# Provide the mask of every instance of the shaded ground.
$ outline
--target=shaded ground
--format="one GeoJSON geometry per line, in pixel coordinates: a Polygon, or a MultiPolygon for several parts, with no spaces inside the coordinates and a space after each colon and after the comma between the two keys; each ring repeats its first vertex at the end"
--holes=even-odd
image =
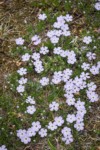
{"type": "MultiPolygon", "coordinates": [[[[0,14],[1,14],[0,19],[1,24],[0,25],[0,31],[1,29],[0,36],[0,92],[2,93],[7,92],[6,87],[6,76],[9,74],[19,66],[19,63],[18,58],[13,57],[11,54],[12,49],[14,45],[14,40],[16,37],[23,36],[26,32],[26,28],[29,23],[34,24],[34,23],[36,19],[36,15],[39,11],[38,7],[33,9],[33,8],[31,4],[31,1],[26,0],[2,0],[4,1],[0,1],[0,9],[1,7],[0,14]]],[[[76,139],[76,144],[74,149],[76,150],[100,150],[99,140],[100,132],[99,130],[100,126],[100,111],[99,102],[95,104],[94,103],[90,111],[89,115],[87,115],[86,120],[88,120],[88,122],[86,125],[84,133],[81,133],[80,137],[80,141],[79,143],[76,139]],[[93,146],[93,149],[92,148],[90,149],[91,145],[93,146]]],[[[44,140],[42,141],[41,141],[36,145],[34,145],[35,148],[32,146],[20,148],[20,150],[22,149],[29,150],[33,149],[34,150],[44,150],[49,149],[46,145],[46,141],[44,140]]],[[[97,82],[98,87],[98,91],[100,91],[99,82],[99,78],[94,78],[95,82],[97,82]]],[[[59,147],[59,150],[67,150],[60,147],[59,147]]],[[[75,26],[74,29],[75,31],[75,26]]]]}
{"type": "Polygon", "coordinates": [[[30,4],[24,1],[14,1],[10,0],[4,1],[0,2],[0,9],[1,7],[0,14],[1,14],[0,19],[1,24],[0,25],[0,31],[1,29],[0,35],[1,39],[0,37],[0,70],[2,73],[0,75],[0,79],[1,79],[0,83],[2,84],[3,81],[2,78],[16,68],[18,64],[17,59],[16,57],[16,61],[14,57],[14,60],[10,54],[14,45],[14,39],[17,37],[24,35],[26,33],[26,29],[27,23],[30,23],[30,21],[33,25],[34,21],[34,16],[33,18],[34,11],[30,5],[30,4]]]}

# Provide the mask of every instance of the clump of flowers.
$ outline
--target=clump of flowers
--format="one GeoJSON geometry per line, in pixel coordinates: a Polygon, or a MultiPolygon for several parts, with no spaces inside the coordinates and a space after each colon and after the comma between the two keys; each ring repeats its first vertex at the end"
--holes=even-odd
{"type": "Polygon", "coordinates": [[[5,145],[1,145],[3,146],[0,146],[0,150],[7,150],[6,146],[5,145]]]}
{"type": "MultiPolygon", "coordinates": [[[[52,49],[46,44],[45,40],[38,35],[33,35],[31,39],[32,46],[31,53],[26,52],[25,54],[21,56],[21,60],[27,64],[32,64],[33,68],[31,73],[33,73],[37,75],[36,81],[38,82],[40,88],[39,90],[43,89],[46,90],[46,87],[50,87],[54,86],[59,87],[63,90],[63,96],[64,102],[58,101],[57,102],[56,98],[52,98],[52,101],[48,102],[48,106],[47,111],[52,113],[56,112],[56,116],[54,116],[50,121],[49,117],[46,125],[42,125],[41,121],[37,120],[32,122],[30,128],[26,129],[21,129],[17,130],[17,135],[24,144],[31,142],[31,138],[37,136],[37,134],[42,138],[47,136],[55,130],[57,133],[58,128],[62,136],[62,140],[65,144],[69,144],[74,141],[73,130],[71,128],[71,124],[75,130],[80,131],[84,130],[84,117],[87,112],[86,107],[86,101],[93,102],[98,101],[99,97],[96,91],[97,86],[90,79],[91,75],[98,75],[100,70],[100,62],[94,64],[92,61],[96,59],[96,55],[94,52],[88,51],[85,53],[86,61],[81,61],[81,64],[77,64],[79,63],[77,58],[78,52],[75,52],[74,49],[67,49],[62,47],[64,46],[60,44],[62,38],[69,38],[71,35],[71,31],[69,25],[69,21],[70,23],[73,19],[72,15],[67,14],[64,16],[58,16],[56,20],[52,26],[52,30],[50,30],[45,33],[46,41],[49,41],[53,48],[52,49]],[[73,107],[73,112],[66,114],[66,119],[63,115],[57,115],[57,113],[65,107],[73,107]],[[51,70],[55,65],[55,71],[50,71],[45,72],[46,67],[49,63],[49,59],[50,60],[54,61],[50,67],[51,70]],[[85,101],[81,96],[81,92],[85,92],[86,97],[85,101]],[[75,69],[76,71],[79,66],[79,75],[75,74],[75,69]],[[58,58],[59,65],[57,67],[56,62],[58,58]],[[57,57],[56,61],[50,58],[57,57]],[[47,58],[45,63],[43,58],[47,58]],[[58,69],[61,64],[63,66],[59,69],[58,69]],[[37,46],[39,50],[36,49],[36,45],[37,46]]],[[[24,94],[27,90],[27,85],[29,81],[28,78],[28,74],[30,74],[28,67],[24,67],[18,68],[17,72],[19,76],[18,85],[15,90],[22,96],[24,96],[24,94]]],[[[26,104],[28,104],[25,113],[36,116],[34,115],[38,110],[38,101],[32,95],[28,95],[25,100],[26,104]]],[[[85,35],[81,40],[82,43],[88,45],[94,41],[90,35],[85,35]]],[[[24,40],[21,38],[16,39],[16,44],[20,46],[24,44],[24,40]]],[[[44,20],[48,17],[44,14],[40,14],[38,17],[39,20],[44,20]]],[[[99,8],[96,3],[95,8],[99,8]]],[[[40,105],[46,105],[41,103],[40,105]]],[[[79,59],[82,60],[81,56],[79,59]]],[[[81,55],[83,52],[81,50],[81,55]]],[[[44,120],[45,118],[47,116],[44,116],[44,120]]],[[[35,79],[32,81],[35,82],[35,79]]]]}

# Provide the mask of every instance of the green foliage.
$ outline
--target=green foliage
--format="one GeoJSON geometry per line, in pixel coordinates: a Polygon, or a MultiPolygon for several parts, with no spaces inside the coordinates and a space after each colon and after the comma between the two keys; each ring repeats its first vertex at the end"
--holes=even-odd
{"type": "Polygon", "coordinates": [[[56,149],[52,144],[48,138],[48,144],[50,148],[50,150],[56,150],[56,149]]]}

